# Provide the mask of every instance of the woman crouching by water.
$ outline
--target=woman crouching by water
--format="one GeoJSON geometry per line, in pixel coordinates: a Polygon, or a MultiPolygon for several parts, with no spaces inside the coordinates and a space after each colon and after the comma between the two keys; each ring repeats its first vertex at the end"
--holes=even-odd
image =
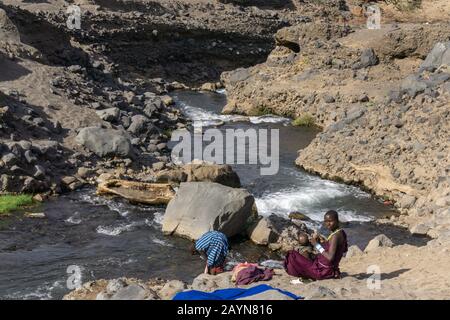
{"type": "Polygon", "coordinates": [[[295,250],[292,250],[287,253],[284,263],[285,269],[289,275],[317,280],[336,278],[340,278],[339,264],[343,256],[347,251],[348,247],[346,234],[343,230],[339,228],[339,221],[338,212],[331,210],[324,215],[324,224],[327,229],[331,231],[330,235],[326,240],[322,238],[316,233],[311,237],[311,243],[319,253],[313,260],[310,260],[295,250]]]}

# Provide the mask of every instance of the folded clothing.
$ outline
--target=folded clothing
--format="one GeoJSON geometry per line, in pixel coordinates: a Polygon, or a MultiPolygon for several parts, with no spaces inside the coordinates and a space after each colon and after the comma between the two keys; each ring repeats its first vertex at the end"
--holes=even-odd
{"type": "Polygon", "coordinates": [[[264,268],[264,269],[258,267],[254,265],[252,265],[242,269],[237,273],[236,280],[236,285],[246,285],[259,281],[267,281],[271,279],[272,279],[274,273],[273,269],[264,268]]]}
{"type": "Polygon", "coordinates": [[[246,263],[240,263],[236,265],[233,269],[232,279],[230,279],[234,282],[236,282],[236,279],[239,272],[244,269],[248,267],[253,266],[257,267],[259,265],[255,263],[250,263],[244,262],[246,263]]]}

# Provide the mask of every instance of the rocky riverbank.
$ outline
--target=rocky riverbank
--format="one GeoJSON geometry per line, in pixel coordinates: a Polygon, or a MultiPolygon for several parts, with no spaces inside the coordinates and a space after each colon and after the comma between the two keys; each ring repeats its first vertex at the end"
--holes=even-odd
{"type": "MultiPolygon", "coordinates": [[[[352,247],[346,257],[341,262],[344,278],[337,280],[327,280],[294,284],[290,282],[297,279],[288,275],[282,270],[276,269],[272,280],[265,282],[261,282],[247,286],[239,286],[244,288],[263,283],[289,291],[310,300],[333,299],[337,300],[354,299],[446,299],[450,298],[448,288],[450,284],[447,274],[446,267],[450,261],[449,249],[438,246],[425,246],[419,248],[407,245],[390,247],[374,246],[365,252],[352,247]],[[369,277],[373,271],[380,270],[380,288],[369,277]]],[[[201,274],[189,284],[176,280],[169,281],[160,279],[154,279],[147,282],[131,279],[102,280],[86,283],[81,288],[74,291],[65,296],[65,300],[142,299],[170,299],[178,292],[185,290],[198,290],[210,292],[219,289],[236,287],[231,278],[233,273],[228,272],[215,276],[201,274]]]]}
{"type": "MultiPolygon", "coordinates": [[[[120,176],[136,176],[147,180],[163,169],[176,169],[171,162],[166,144],[173,130],[185,127],[186,121],[172,105],[174,101],[166,95],[170,90],[198,86],[204,82],[217,81],[221,72],[262,62],[273,47],[272,34],[281,27],[309,20],[308,16],[300,15],[288,5],[271,4],[262,8],[255,6],[237,6],[232,3],[199,0],[143,2],[135,1],[71,1],[55,0],[42,2],[14,1],[4,0],[0,5],[0,99],[1,113],[0,148],[2,160],[0,166],[1,192],[20,192],[56,194],[77,189],[103,173],[113,173],[120,176]],[[82,26],[81,30],[71,30],[66,26],[67,9],[70,4],[80,5],[82,26]]],[[[307,5],[305,11],[314,12],[314,7],[307,5]]],[[[335,5],[327,10],[335,12],[335,5]]]]}
{"type": "MultiPolygon", "coordinates": [[[[50,195],[75,190],[100,178],[132,178],[147,182],[212,183],[218,189],[240,186],[239,178],[226,168],[178,167],[171,162],[167,143],[173,130],[187,127],[189,123],[174,106],[169,91],[188,87],[210,89],[225,86],[230,101],[223,112],[256,115],[272,113],[299,119],[310,119],[324,130],[299,154],[297,165],[326,178],[359,185],[394,203],[403,215],[382,221],[408,227],[412,233],[436,238],[423,247],[403,246],[388,247],[376,239],[365,254],[354,247],[342,263],[343,279],[293,285],[284,271],[278,271],[270,284],[312,299],[382,298],[398,299],[449,298],[447,269],[450,243],[449,119],[450,91],[450,47],[447,0],[423,1],[423,7],[409,12],[381,2],[384,15],[382,30],[367,30],[364,26],[363,1],[257,1],[162,0],[158,1],[49,0],[44,2],[5,0],[0,5],[0,189],[2,193],[39,193],[50,195]],[[82,7],[82,30],[68,30],[66,8],[72,2],[82,7]],[[380,291],[367,288],[370,265],[380,266],[382,285],[380,291]]],[[[69,294],[65,299],[169,299],[178,291],[188,288],[210,291],[233,286],[229,272],[216,277],[201,275],[191,284],[158,279],[147,282],[135,279],[99,280],[69,294]]],[[[292,235],[303,223],[285,225],[266,218],[258,220],[250,229],[243,228],[254,242],[284,251],[293,246],[292,235]]],[[[252,215],[252,196],[237,194],[241,202],[234,210],[241,217],[240,224],[252,215]]],[[[167,233],[175,233],[182,217],[172,214],[176,227],[168,228],[167,233]]],[[[219,215],[207,221],[212,224],[222,222],[219,215]]],[[[193,237],[190,231],[179,235],[193,237]]]]}
{"type": "Polygon", "coordinates": [[[450,188],[449,173],[449,131],[450,79],[448,54],[450,45],[448,33],[450,27],[447,21],[442,21],[446,14],[435,15],[435,24],[398,23],[388,20],[380,30],[368,30],[357,25],[332,23],[322,20],[305,23],[279,30],[275,36],[277,46],[272,52],[265,63],[249,68],[224,73],[222,77],[230,100],[224,111],[248,114],[273,113],[300,119],[309,117],[324,130],[309,146],[300,153],[296,163],[307,170],[327,178],[359,185],[392,202],[404,215],[397,218],[393,217],[390,222],[409,227],[412,233],[423,234],[448,242],[450,188]]]}

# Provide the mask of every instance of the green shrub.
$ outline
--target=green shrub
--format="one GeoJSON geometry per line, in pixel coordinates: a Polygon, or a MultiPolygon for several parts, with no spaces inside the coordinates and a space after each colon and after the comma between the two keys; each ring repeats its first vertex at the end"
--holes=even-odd
{"type": "Polygon", "coordinates": [[[301,116],[292,121],[292,125],[295,126],[301,126],[310,127],[315,126],[315,121],[313,117],[309,114],[305,114],[301,116]]]}
{"type": "Polygon", "coordinates": [[[255,109],[252,110],[249,115],[252,116],[262,116],[267,115],[272,113],[272,112],[269,108],[262,106],[260,106],[255,109]]]}
{"type": "Polygon", "coordinates": [[[28,195],[24,194],[25,195],[1,195],[0,198],[0,214],[2,214],[15,210],[19,209],[21,207],[32,204],[33,202],[32,195],[28,195]]]}

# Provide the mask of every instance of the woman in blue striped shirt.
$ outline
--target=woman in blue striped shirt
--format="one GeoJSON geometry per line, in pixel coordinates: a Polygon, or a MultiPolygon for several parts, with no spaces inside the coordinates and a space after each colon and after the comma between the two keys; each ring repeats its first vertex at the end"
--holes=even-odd
{"type": "Polygon", "coordinates": [[[201,253],[205,254],[207,259],[207,263],[205,269],[205,273],[212,274],[214,275],[223,272],[224,270],[225,259],[228,253],[229,247],[228,240],[225,234],[217,231],[209,231],[200,237],[191,248],[192,254],[201,253]]]}

